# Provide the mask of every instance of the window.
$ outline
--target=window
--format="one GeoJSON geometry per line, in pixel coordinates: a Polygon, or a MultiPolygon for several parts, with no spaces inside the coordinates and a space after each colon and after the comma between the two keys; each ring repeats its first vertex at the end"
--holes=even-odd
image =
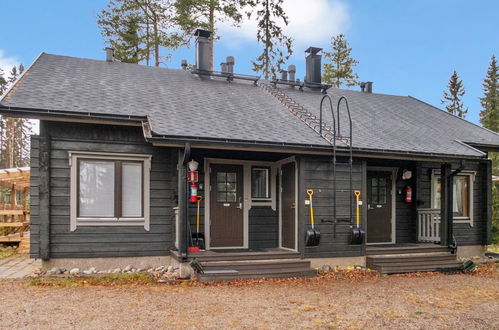
{"type": "Polygon", "coordinates": [[[234,172],[217,172],[217,202],[236,202],[237,184],[237,174],[234,172]]]}
{"type": "Polygon", "coordinates": [[[271,198],[269,186],[270,186],[269,177],[270,168],[257,167],[253,167],[252,170],[251,182],[252,188],[252,199],[260,200],[262,199],[266,200],[271,198]]]}
{"type": "MultiPolygon", "coordinates": [[[[453,208],[454,220],[458,222],[468,222],[472,225],[473,215],[473,189],[474,173],[468,172],[462,172],[454,177],[453,186],[453,208]]],[[[439,171],[435,171],[432,176],[432,207],[437,209],[441,207],[441,180],[439,171]]]]}
{"type": "Polygon", "coordinates": [[[71,231],[75,231],[77,226],[84,225],[92,226],[105,225],[132,225],[143,226],[149,231],[149,178],[150,156],[132,155],[113,155],[97,153],[78,153],[70,152],[71,180],[71,231]]]}
{"type": "Polygon", "coordinates": [[[371,200],[368,202],[371,204],[386,204],[387,202],[387,179],[382,177],[374,177],[376,178],[371,178],[371,200]]]}

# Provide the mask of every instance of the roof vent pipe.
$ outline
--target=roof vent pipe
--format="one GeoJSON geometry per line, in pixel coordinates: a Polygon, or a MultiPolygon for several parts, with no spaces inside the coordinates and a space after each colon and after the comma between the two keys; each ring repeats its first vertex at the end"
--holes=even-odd
{"type": "Polygon", "coordinates": [[[294,82],[295,80],[296,66],[294,65],[289,65],[288,67],[289,77],[289,81],[294,82]]]}
{"type": "Polygon", "coordinates": [[[321,84],[321,55],[318,53],[322,51],[322,48],[310,47],[304,52],[309,54],[306,57],[306,70],[305,83],[312,83],[321,84]]]}
{"type": "Polygon", "coordinates": [[[228,63],[223,62],[221,63],[220,64],[221,68],[221,72],[228,72],[228,63]]]}
{"type": "Polygon", "coordinates": [[[188,64],[187,60],[183,59],[182,61],[181,59],[181,67],[183,70],[187,70],[188,64]]]}
{"type": "Polygon", "coordinates": [[[285,70],[281,70],[281,79],[282,81],[286,81],[288,80],[287,77],[288,79],[287,74],[288,72],[285,70]]]}
{"type": "Polygon", "coordinates": [[[106,61],[109,62],[113,62],[114,60],[114,48],[110,47],[106,47],[105,49],[106,55],[106,61]]]}
{"type": "Polygon", "coordinates": [[[235,60],[233,56],[227,56],[226,59],[227,68],[228,72],[233,74],[234,72],[234,70],[235,60]]]}
{"type": "Polygon", "coordinates": [[[195,43],[196,47],[196,69],[202,71],[211,71],[210,68],[211,41],[211,36],[212,32],[205,30],[201,29],[197,29],[194,34],[197,38],[195,43]]]}

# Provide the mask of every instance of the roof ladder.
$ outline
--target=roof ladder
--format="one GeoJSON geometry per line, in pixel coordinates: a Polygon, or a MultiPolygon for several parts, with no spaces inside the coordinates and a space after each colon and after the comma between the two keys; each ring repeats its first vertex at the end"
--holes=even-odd
{"type": "Polygon", "coordinates": [[[350,202],[348,223],[352,224],[353,218],[353,190],[354,192],[353,183],[353,160],[352,137],[352,121],[348,101],[346,97],[342,96],[338,100],[336,108],[336,114],[335,116],[332,98],[327,94],[322,97],[320,105],[320,127],[322,127],[323,109],[324,103],[327,99],[330,106],[333,123],[332,131],[333,135],[332,143],[333,147],[333,222],[336,223],[344,219],[338,219],[337,208],[337,197],[338,193],[346,193],[350,202]],[[349,188],[340,190],[337,189],[337,178],[336,174],[338,165],[348,165],[349,169],[349,188]],[[336,156],[337,150],[337,140],[347,145],[349,157],[347,162],[339,163],[336,156]],[[344,105],[348,120],[348,131],[346,135],[342,135],[341,128],[341,123],[340,110],[343,103],[344,105]]]}
{"type": "Polygon", "coordinates": [[[266,92],[277,99],[278,101],[294,115],[304,122],[307,126],[311,128],[322,137],[332,145],[335,137],[334,129],[327,125],[322,121],[322,117],[318,118],[307,110],[283,91],[280,89],[274,86],[266,84],[260,84],[260,87],[266,92]]]}

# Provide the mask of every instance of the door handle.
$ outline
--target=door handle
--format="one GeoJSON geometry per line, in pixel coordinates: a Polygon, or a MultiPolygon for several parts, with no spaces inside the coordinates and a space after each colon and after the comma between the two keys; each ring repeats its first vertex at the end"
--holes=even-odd
{"type": "Polygon", "coordinates": [[[296,207],[295,203],[292,203],[290,208],[293,209],[297,208],[296,207]]]}
{"type": "Polygon", "coordinates": [[[242,200],[241,202],[242,197],[239,197],[238,201],[239,205],[236,207],[239,209],[243,209],[243,205],[242,200]]]}

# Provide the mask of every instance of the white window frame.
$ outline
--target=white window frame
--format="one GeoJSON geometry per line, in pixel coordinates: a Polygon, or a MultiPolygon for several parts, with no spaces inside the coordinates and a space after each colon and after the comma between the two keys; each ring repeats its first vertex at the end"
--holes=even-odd
{"type": "MultiPolygon", "coordinates": [[[[468,189],[469,199],[469,217],[461,216],[453,216],[454,223],[462,223],[469,224],[472,228],[474,221],[474,197],[473,199],[474,191],[474,185],[476,173],[475,171],[463,171],[455,176],[465,176],[469,178],[469,185],[468,189]]],[[[431,208],[435,208],[435,197],[436,193],[435,189],[436,185],[436,181],[440,176],[440,170],[433,170],[431,177],[431,208]]]]}
{"type": "Polygon", "coordinates": [[[271,184],[270,180],[271,172],[271,167],[269,166],[252,166],[251,169],[251,176],[250,180],[251,190],[251,197],[252,201],[257,202],[265,202],[270,201],[272,200],[271,191],[271,184]],[[253,171],[254,169],[261,170],[265,170],[266,174],[266,195],[269,196],[264,198],[260,197],[253,197],[253,171]]]}
{"type": "Polygon", "coordinates": [[[135,154],[108,153],[94,152],[89,152],[69,151],[70,181],[70,231],[75,231],[78,226],[143,226],[146,231],[150,231],[150,177],[151,155],[135,154]],[[78,217],[77,213],[78,205],[78,186],[77,181],[79,176],[77,163],[79,159],[84,159],[118,161],[138,161],[143,162],[143,217],[131,218],[130,217],[124,218],[101,218],[91,217],[93,218],[78,217]]]}

